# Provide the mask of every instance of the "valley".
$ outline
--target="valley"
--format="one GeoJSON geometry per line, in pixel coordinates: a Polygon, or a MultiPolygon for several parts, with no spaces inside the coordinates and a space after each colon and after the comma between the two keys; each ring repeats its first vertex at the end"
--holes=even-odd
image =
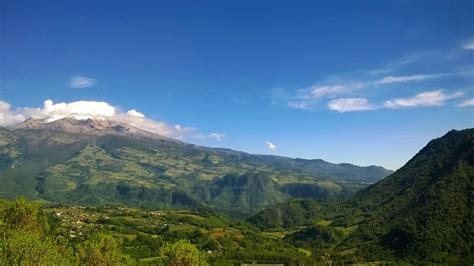
{"type": "Polygon", "coordinates": [[[206,254],[207,260],[210,264],[261,263],[278,263],[291,264],[309,262],[313,261],[309,250],[296,248],[286,243],[282,239],[267,236],[249,224],[244,221],[238,221],[211,211],[201,210],[162,210],[156,211],[133,208],[115,207],[102,207],[98,208],[78,206],[74,207],[53,207],[44,209],[54,230],[54,234],[68,239],[72,245],[83,242],[92,235],[98,232],[104,232],[123,240],[124,252],[141,265],[154,264],[167,261],[165,257],[160,256],[160,249],[167,243],[172,243],[182,239],[187,239],[206,254]]]}

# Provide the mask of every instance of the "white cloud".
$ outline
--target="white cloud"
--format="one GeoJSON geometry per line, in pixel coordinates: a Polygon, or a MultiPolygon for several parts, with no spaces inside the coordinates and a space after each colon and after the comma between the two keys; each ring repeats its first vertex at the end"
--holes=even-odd
{"type": "MultiPolygon", "coordinates": [[[[414,73],[406,72],[415,69],[423,69],[432,68],[441,64],[459,59],[465,54],[457,47],[454,49],[450,49],[423,51],[419,51],[399,57],[396,61],[389,62],[382,64],[376,69],[369,70],[359,69],[348,70],[341,73],[333,73],[318,81],[313,86],[290,89],[279,88],[272,90],[272,104],[284,104],[290,108],[305,110],[313,110],[319,104],[321,99],[353,98],[362,97],[361,90],[375,89],[379,87],[412,82],[425,82],[437,79],[452,79],[460,77],[470,77],[473,75],[472,68],[469,64],[459,64],[454,67],[442,68],[447,70],[446,72],[428,73],[414,73]],[[467,67],[466,70],[461,69],[467,67]]],[[[462,44],[464,48],[474,50],[474,38],[467,42],[462,44]]],[[[374,91],[371,95],[377,94],[380,92],[374,91]]]]}
{"type": "Polygon", "coordinates": [[[8,126],[16,124],[21,122],[25,120],[25,117],[21,114],[15,112],[11,110],[11,105],[8,103],[4,101],[0,101],[0,126],[8,126]]]}
{"type": "MultiPolygon", "coordinates": [[[[341,95],[347,96],[351,96],[355,94],[355,91],[385,85],[410,82],[421,81],[449,76],[461,75],[461,73],[439,73],[435,74],[423,74],[400,76],[387,76],[383,78],[375,80],[368,78],[360,80],[342,80],[339,78],[333,78],[326,81],[330,84],[319,85],[315,85],[311,87],[297,90],[295,94],[290,96],[286,95],[288,99],[288,107],[295,109],[306,110],[311,110],[316,104],[319,99],[324,98],[333,99],[341,95]]],[[[355,98],[349,97],[347,98],[337,99],[330,102],[330,108],[342,112],[351,111],[374,110],[374,106],[369,105],[360,98],[355,98]]],[[[405,60],[399,64],[411,62],[410,60],[405,60]]]]}
{"type": "Polygon", "coordinates": [[[311,87],[309,96],[306,97],[316,99],[323,97],[334,97],[334,96],[360,89],[367,85],[367,82],[362,82],[348,81],[343,84],[329,85],[316,85],[311,87]]]}
{"type": "Polygon", "coordinates": [[[126,123],[137,128],[165,136],[175,138],[182,139],[186,137],[198,134],[198,129],[191,127],[184,127],[178,124],[173,125],[160,121],[155,121],[147,118],[141,113],[133,109],[125,113],[119,109],[105,102],[89,101],[79,101],[68,103],[55,103],[51,100],[46,100],[41,108],[20,108],[16,110],[12,110],[10,104],[4,101],[0,101],[0,126],[11,126],[23,122],[28,118],[41,119],[47,123],[67,117],[73,117],[79,120],[91,118],[98,119],[106,119],[122,123],[126,123]]]}
{"type": "MultiPolygon", "coordinates": [[[[361,82],[355,82],[349,81],[345,83],[328,84],[322,85],[316,85],[302,89],[298,90],[295,95],[280,93],[279,97],[287,101],[287,105],[289,108],[303,110],[312,110],[315,105],[322,99],[330,99],[334,98],[339,95],[344,94],[352,93],[354,91],[362,88],[368,84],[361,82]]],[[[331,83],[335,81],[333,81],[327,81],[331,83]]]]}
{"type": "Polygon", "coordinates": [[[269,141],[268,140],[266,141],[265,142],[267,149],[269,149],[271,151],[276,151],[277,148],[276,145],[275,145],[269,141]]]}
{"type": "Polygon", "coordinates": [[[328,103],[328,104],[329,109],[339,112],[341,112],[364,111],[373,110],[377,108],[369,103],[367,99],[363,98],[342,98],[340,99],[333,100],[328,103]]]}
{"type": "Polygon", "coordinates": [[[415,107],[440,106],[444,105],[447,100],[460,97],[464,94],[462,92],[458,92],[451,94],[447,95],[441,90],[436,90],[434,91],[429,91],[423,92],[418,94],[413,97],[405,98],[399,98],[391,99],[384,102],[384,107],[392,109],[404,108],[415,107]]]}
{"type": "Polygon", "coordinates": [[[184,127],[178,124],[174,125],[174,126],[162,121],[155,121],[144,117],[134,116],[129,115],[121,113],[109,119],[128,124],[141,129],[144,130],[172,138],[183,139],[189,136],[195,135],[199,131],[195,128],[191,127],[184,127]]]}
{"type": "MultiPolygon", "coordinates": [[[[398,98],[390,99],[384,102],[383,106],[371,105],[366,98],[345,98],[333,100],[328,103],[329,109],[340,112],[365,111],[373,110],[381,108],[395,109],[433,106],[443,106],[448,100],[458,98],[462,96],[464,92],[455,92],[451,94],[446,94],[441,90],[437,90],[433,91],[428,91],[420,93],[412,97],[404,98],[398,98]]],[[[461,107],[474,105],[474,99],[470,99],[457,106],[461,107]]]]}
{"type": "Polygon", "coordinates": [[[218,141],[221,141],[225,136],[224,134],[218,133],[211,133],[210,135],[209,133],[209,138],[214,139],[218,141]]]}
{"type": "Polygon", "coordinates": [[[336,94],[345,91],[347,88],[347,86],[341,85],[326,85],[322,86],[314,86],[311,91],[311,96],[315,98],[319,98],[323,96],[336,94]]]}
{"type": "Polygon", "coordinates": [[[472,99],[468,99],[462,102],[457,106],[459,107],[467,107],[474,106],[474,98],[470,98],[472,99]]]}
{"type": "Polygon", "coordinates": [[[374,82],[376,84],[387,84],[398,83],[415,81],[419,81],[436,78],[440,75],[430,74],[418,74],[420,75],[400,76],[388,76],[374,82]]]}
{"type": "Polygon", "coordinates": [[[49,99],[43,102],[43,108],[21,108],[16,111],[18,113],[26,117],[26,118],[43,119],[47,122],[51,122],[60,119],[70,116],[77,119],[98,118],[105,118],[123,115],[113,106],[105,102],[93,101],[79,101],[68,103],[63,102],[59,103],[55,103],[49,99]]]}
{"type": "Polygon", "coordinates": [[[288,107],[295,109],[305,110],[309,110],[310,108],[308,102],[304,101],[292,101],[288,103],[288,107]]]}
{"type": "Polygon", "coordinates": [[[85,88],[94,86],[97,84],[97,80],[92,78],[87,77],[78,75],[79,76],[72,77],[69,82],[69,86],[72,88],[85,88]]]}
{"type": "Polygon", "coordinates": [[[469,41],[469,42],[465,44],[463,48],[466,49],[470,50],[474,49],[474,40],[473,40],[469,41]]]}
{"type": "Polygon", "coordinates": [[[130,110],[125,114],[132,116],[140,117],[144,118],[145,116],[144,114],[135,110],[136,109],[132,109],[130,110]]]}
{"type": "Polygon", "coordinates": [[[44,107],[38,115],[43,115],[49,118],[50,121],[66,117],[72,115],[78,116],[93,117],[110,117],[116,115],[116,109],[112,106],[105,102],[89,101],[79,101],[68,103],[60,103],[54,104],[52,100],[46,100],[44,103],[44,107]]]}

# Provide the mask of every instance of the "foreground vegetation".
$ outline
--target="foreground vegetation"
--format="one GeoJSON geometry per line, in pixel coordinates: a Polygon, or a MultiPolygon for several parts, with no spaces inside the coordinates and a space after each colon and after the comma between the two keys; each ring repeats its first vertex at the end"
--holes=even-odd
{"type": "Polygon", "coordinates": [[[12,201],[1,201],[0,229],[1,234],[0,255],[2,265],[51,265],[76,264],[97,265],[138,264],[203,265],[207,264],[228,265],[246,263],[281,263],[289,265],[312,264],[322,259],[311,255],[311,251],[296,248],[279,238],[264,235],[256,229],[244,222],[232,222],[226,218],[204,209],[199,212],[183,211],[157,211],[118,207],[106,207],[96,208],[55,206],[42,208],[39,204],[26,201],[23,197],[12,201]]]}

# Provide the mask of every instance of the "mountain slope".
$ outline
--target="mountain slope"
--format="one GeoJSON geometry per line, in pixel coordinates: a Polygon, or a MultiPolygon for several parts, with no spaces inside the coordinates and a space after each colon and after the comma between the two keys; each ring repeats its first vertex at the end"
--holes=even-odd
{"type": "Polygon", "coordinates": [[[295,196],[319,198],[346,197],[365,187],[367,182],[382,178],[392,172],[380,167],[361,167],[345,164],[333,164],[319,160],[292,159],[278,156],[254,155],[226,149],[215,149],[193,145],[171,139],[137,128],[132,125],[104,120],[78,120],[69,117],[51,122],[30,120],[9,129],[0,129],[0,182],[5,185],[0,187],[0,197],[12,197],[21,195],[53,202],[91,204],[125,204],[164,208],[205,205],[232,212],[250,213],[295,196]]]}
{"type": "Polygon", "coordinates": [[[326,218],[336,216],[341,213],[341,212],[344,207],[348,208],[350,206],[345,206],[340,202],[324,200],[302,199],[291,199],[289,200],[278,204],[265,209],[247,219],[252,224],[263,230],[288,229],[288,228],[311,225],[316,221],[326,218]]]}
{"type": "Polygon", "coordinates": [[[474,233],[474,212],[472,208],[474,204],[474,128],[460,131],[451,131],[441,138],[433,140],[416,155],[403,167],[391,176],[368,188],[358,193],[354,199],[360,208],[366,209],[370,216],[363,223],[359,224],[359,229],[346,242],[344,246],[348,247],[355,243],[359,244],[360,252],[364,257],[380,259],[389,257],[415,259],[444,262],[455,261],[474,261],[473,253],[474,233]]]}
{"type": "Polygon", "coordinates": [[[345,202],[334,202],[322,208],[317,202],[296,201],[279,205],[262,211],[248,220],[254,224],[264,229],[302,225],[310,225],[305,228],[284,238],[292,244],[313,248],[320,252],[330,252],[344,263],[356,263],[361,261],[402,261],[414,263],[425,262],[433,262],[455,264],[462,263],[471,264],[474,260],[474,212],[472,206],[474,206],[474,129],[466,129],[460,131],[452,130],[442,137],[431,141],[403,167],[379,182],[357,193],[352,199],[345,202]],[[272,216],[279,212],[284,218],[272,216]],[[329,222],[317,223],[322,220],[329,222]]]}

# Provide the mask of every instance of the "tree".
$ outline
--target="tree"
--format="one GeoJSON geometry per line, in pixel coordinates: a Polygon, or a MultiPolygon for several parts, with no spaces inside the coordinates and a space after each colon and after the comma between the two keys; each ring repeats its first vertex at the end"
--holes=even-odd
{"type": "Polygon", "coordinates": [[[72,264],[73,259],[71,250],[53,240],[52,238],[46,237],[42,237],[38,234],[25,231],[13,231],[5,238],[0,241],[0,265],[67,265],[72,264]]]}
{"type": "Polygon", "coordinates": [[[161,256],[163,256],[167,258],[170,265],[189,266],[197,266],[208,265],[206,261],[205,254],[198,250],[195,245],[192,244],[185,240],[180,240],[172,244],[168,244],[163,247],[160,252],[161,256]]]}
{"type": "Polygon", "coordinates": [[[37,204],[28,202],[24,197],[20,197],[13,201],[7,201],[2,204],[3,205],[0,211],[0,220],[3,220],[3,223],[7,230],[15,231],[19,230],[24,231],[34,232],[38,232],[44,231],[44,219],[43,221],[39,218],[40,214],[40,206],[37,204]]]}
{"type": "Polygon", "coordinates": [[[129,265],[133,264],[132,259],[127,255],[122,252],[121,248],[121,241],[118,239],[106,234],[101,233],[86,241],[82,244],[78,246],[76,254],[78,260],[80,265],[95,265],[99,266],[112,265],[129,265]]]}
{"type": "Polygon", "coordinates": [[[13,201],[0,201],[0,232],[2,232],[0,242],[0,265],[57,265],[70,264],[73,262],[72,251],[66,247],[63,243],[59,243],[57,239],[45,236],[45,227],[46,223],[38,204],[28,202],[23,196],[13,201]]]}

